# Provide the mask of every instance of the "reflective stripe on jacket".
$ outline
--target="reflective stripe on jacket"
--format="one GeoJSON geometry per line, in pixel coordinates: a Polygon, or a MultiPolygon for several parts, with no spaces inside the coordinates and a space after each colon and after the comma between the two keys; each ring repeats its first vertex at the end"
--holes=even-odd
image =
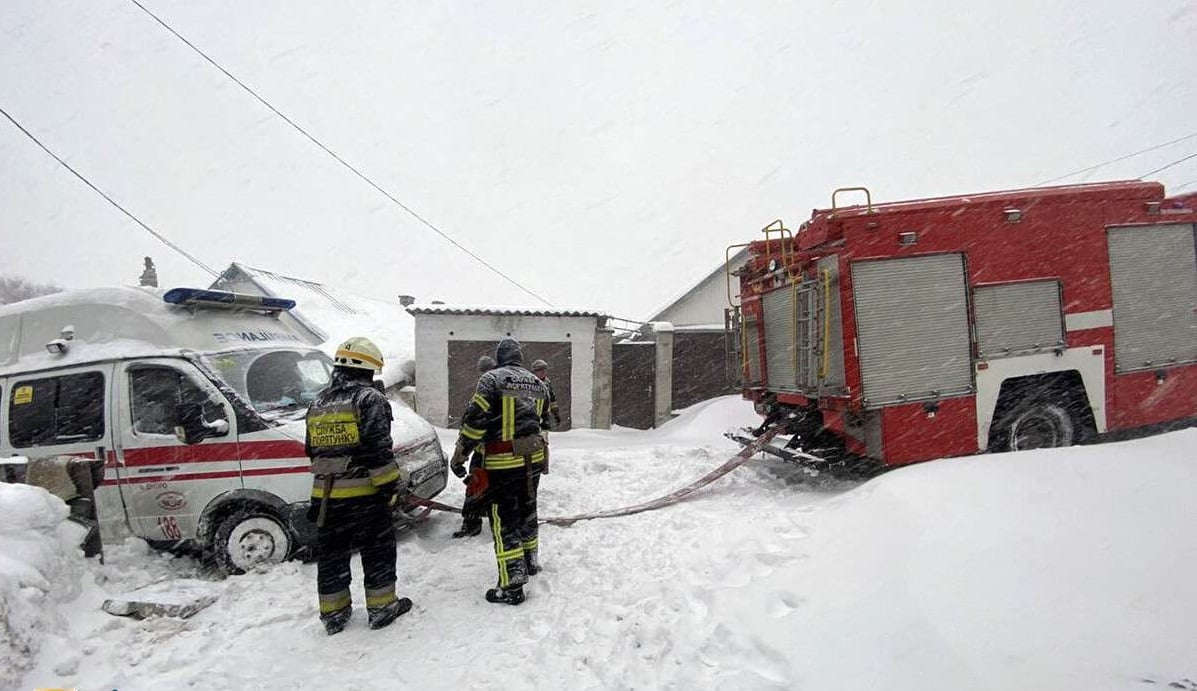
{"type": "Polygon", "coordinates": [[[527,457],[534,463],[544,462],[544,454],[540,431],[546,422],[548,395],[547,387],[533,374],[518,364],[507,364],[482,374],[478,382],[476,391],[463,414],[459,442],[467,454],[478,445],[482,445],[485,468],[490,469],[516,468],[524,465],[527,457]],[[537,444],[538,439],[541,448],[530,448],[525,455],[511,449],[514,443],[537,444]]]}
{"type": "Polygon", "coordinates": [[[331,383],[318,394],[306,417],[306,452],[312,460],[313,486],[312,499],[342,499],[372,495],[401,479],[401,472],[394,458],[390,428],[392,418],[390,404],[382,393],[373,388],[368,381],[352,378],[339,371],[334,371],[331,383]]]}

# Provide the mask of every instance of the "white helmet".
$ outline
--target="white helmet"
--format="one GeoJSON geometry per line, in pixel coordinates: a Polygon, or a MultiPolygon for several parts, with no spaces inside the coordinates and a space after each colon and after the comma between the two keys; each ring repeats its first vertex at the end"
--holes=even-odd
{"type": "Polygon", "coordinates": [[[369,339],[362,337],[352,337],[341,344],[335,354],[334,361],[337,366],[371,370],[376,373],[381,373],[384,365],[384,358],[379,348],[369,339]]]}

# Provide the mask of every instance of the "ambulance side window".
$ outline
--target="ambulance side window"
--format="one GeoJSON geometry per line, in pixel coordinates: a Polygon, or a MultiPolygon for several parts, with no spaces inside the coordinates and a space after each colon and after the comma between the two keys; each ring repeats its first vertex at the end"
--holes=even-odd
{"type": "Polygon", "coordinates": [[[41,379],[16,381],[11,389],[9,399],[9,434],[12,447],[19,448],[57,444],[66,444],[100,440],[104,434],[104,378],[101,372],[88,372],[41,379]]]}
{"type": "Polygon", "coordinates": [[[208,395],[187,377],[177,370],[166,367],[141,367],[129,371],[133,427],[134,435],[175,435],[175,428],[179,423],[179,405],[187,403],[208,403],[208,395]]]}

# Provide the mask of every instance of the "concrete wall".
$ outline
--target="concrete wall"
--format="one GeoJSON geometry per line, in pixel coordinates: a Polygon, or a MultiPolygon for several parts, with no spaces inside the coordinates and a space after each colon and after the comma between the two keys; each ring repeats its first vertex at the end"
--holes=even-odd
{"type": "Polygon", "coordinates": [[[654,426],[659,426],[672,418],[672,381],[673,359],[674,331],[673,326],[667,322],[656,322],[652,324],[656,340],[655,347],[656,364],[655,371],[655,387],[654,426]]]}
{"type": "MultiPolygon", "coordinates": [[[[571,382],[571,404],[574,427],[592,427],[605,421],[609,426],[610,410],[596,414],[595,383],[597,319],[593,317],[565,317],[488,315],[415,314],[415,335],[417,398],[417,411],[436,426],[448,425],[448,341],[453,340],[492,340],[496,342],[509,335],[523,342],[548,341],[569,341],[572,349],[571,382]]],[[[610,358],[608,346],[606,360],[610,358]]]]}
{"type": "Polygon", "coordinates": [[[604,429],[610,429],[612,422],[612,356],[613,332],[609,329],[600,329],[596,334],[595,346],[592,427],[604,429]]]}

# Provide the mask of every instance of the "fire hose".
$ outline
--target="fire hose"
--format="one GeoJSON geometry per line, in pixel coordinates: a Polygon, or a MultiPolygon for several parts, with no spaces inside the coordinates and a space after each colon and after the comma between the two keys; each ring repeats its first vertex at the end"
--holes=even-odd
{"type": "MultiPolygon", "coordinates": [[[[738,453],[727,461],[691,483],[662,496],[636,504],[615,509],[558,517],[550,517],[540,518],[539,523],[563,526],[569,526],[579,521],[632,515],[657,509],[677,503],[742,465],[763,449],[780,430],[775,426],[747,445],[738,453]]],[[[457,513],[461,512],[460,508],[432,500],[415,497],[411,497],[407,503],[426,508],[425,515],[433,510],[457,513]]]]}

